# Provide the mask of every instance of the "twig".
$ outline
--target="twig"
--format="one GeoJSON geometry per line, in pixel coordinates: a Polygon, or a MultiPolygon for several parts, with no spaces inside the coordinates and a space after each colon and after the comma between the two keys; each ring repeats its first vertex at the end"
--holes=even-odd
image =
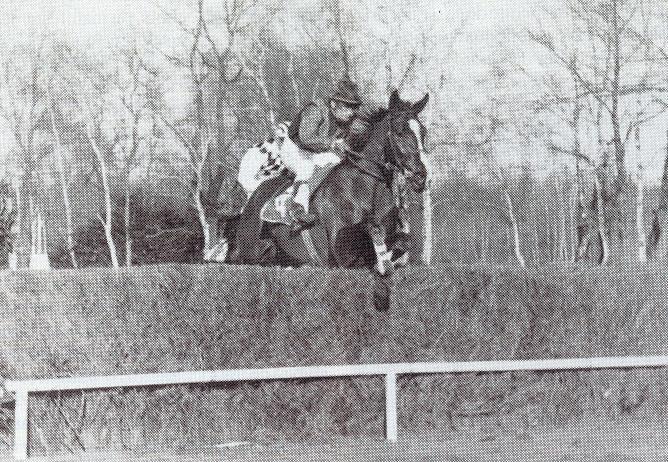
{"type": "Polygon", "coordinates": [[[73,435],[75,440],[78,444],[81,449],[85,452],[86,450],[85,446],[81,440],[79,433],[72,425],[67,417],[62,410],[61,406],[59,405],[53,397],[49,397],[63,419],[66,425],[71,431],[73,435]]]}

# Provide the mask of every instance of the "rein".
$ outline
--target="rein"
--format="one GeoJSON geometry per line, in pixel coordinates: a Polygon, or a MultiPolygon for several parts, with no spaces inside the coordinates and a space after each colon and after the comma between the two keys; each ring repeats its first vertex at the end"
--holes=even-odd
{"type": "Polygon", "coordinates": [[[358,152],[346,149],[346,160],[357,169],[361,172],[381,182],[386,183],[388,179],[389,170],[387,165],[372,159],[367,159],[358,152]]]}

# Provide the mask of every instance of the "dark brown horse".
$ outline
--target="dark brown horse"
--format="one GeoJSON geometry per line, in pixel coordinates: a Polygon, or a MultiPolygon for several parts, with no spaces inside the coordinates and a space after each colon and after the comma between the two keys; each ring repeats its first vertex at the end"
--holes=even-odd
{"type": "MultiPolygon", "coordinates": [[[[266,226],[259,246],[244,254],[252,256],[238,259],[237,263],[258,263],[297,266],[305,264],[351,268],[375,268],[381,282],[393,269],[392,246],[394,242],[388,242],[388,236],[402,246],[394,232],[398,218],[392,187],[393,180],[402,174],[414,190],[420,192],[424,189],[427,173],[421,158],[426,130],[417,117],[428,102],[428,95],[415,104],[403,101],[395,90],[387,107],[372,115],[369,140],[361,153],[350,152],[344,161],[337,165],[312,196],[310,208],[318,218],[316,224],[309,229],[310,245],[306,245],[302,235],[292,233],[289,226],[278,224],[266,226]]],[[[289,184],[290,177],[278,177],[262,188],[268,197],[274,189],[289,184]]],[[[387,307],[386,294],[380,293],[376,306],[387,307]]],[[[259,190],[251,200],[262,202],[268,198],[259,190]]]]}

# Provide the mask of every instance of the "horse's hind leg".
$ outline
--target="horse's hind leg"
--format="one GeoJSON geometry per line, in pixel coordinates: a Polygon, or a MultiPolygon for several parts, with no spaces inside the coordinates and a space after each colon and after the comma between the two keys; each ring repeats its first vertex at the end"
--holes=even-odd
{"type": "Polygon", "coordinates": [[[277,255],[277,249],[275,244],[272,240],[268,239],[261,239],[258,244],[257,254],[257,263],[264,266],[271,265],[275,264],[277,255]]]}
{"type": "Polygon", "coordinates": [[[375,253],[372,246],[366,229],[360,226],[349,226],[338,231],[331,247],[330,254],[333,258],[335,266],[345,268],[369,268],[373,266],[375,262],[375,253]]]}

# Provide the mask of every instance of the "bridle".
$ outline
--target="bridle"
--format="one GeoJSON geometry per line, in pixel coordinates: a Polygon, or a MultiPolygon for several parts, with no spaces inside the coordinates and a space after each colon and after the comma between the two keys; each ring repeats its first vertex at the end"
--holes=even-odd
{"type": "MultiPolygon", "coordinates": [[[[405,167],[400,164],[398,158],[400,151],[397,134],[390,129],[388,129],[382,148],[384,154],[383,161],[367,158],[361,153],[348,148],[345,148],[346,160],[361,172],[377,180],[386,184],[391,185],[395,178],[396,174],[402,175],[406,178],[412,177],[412,172],[407,171],[405,167]]],[[[418,154],[421,158],[426,152],[422,143],[418,142],[417,144],[418,154]]]]}

